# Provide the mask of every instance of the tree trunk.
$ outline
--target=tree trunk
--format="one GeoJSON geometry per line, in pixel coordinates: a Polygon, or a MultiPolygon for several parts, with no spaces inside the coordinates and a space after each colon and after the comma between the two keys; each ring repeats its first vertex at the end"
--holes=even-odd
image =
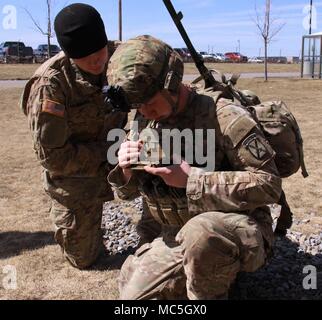
{"type": "Polygon", "coordinates": [[[264,28],[265,32],[264,38],[265,54],[265,81],[268,81],[268,60],[267,62],[268,54],[268,47],[270,32],[270,8],[271,4],[270,0],[266,0],[266,5],[265,20],[265,24],[264,28]]]}
{"type": "Polygon", "coordinates": [[[51,9],[51,5],[50,0],[47,0],[48,17],[48,23],[47,34],[48,52],[48,58],[51,58],[51,39],[50,41],[51,35],[51,9]]]}
{"type": "Polygon", "coordinates": [[[51,46],[50,35],[47,35],[47,39],[48,51],[47,49],[48,54],[48,58],[52,57],[51,56],[51,46]]]}
{"type": "Polygon", "coordinates": [[[268,46],[267,39],[264,40],[265,54],[265,81],[268,81],[268,46]]]}

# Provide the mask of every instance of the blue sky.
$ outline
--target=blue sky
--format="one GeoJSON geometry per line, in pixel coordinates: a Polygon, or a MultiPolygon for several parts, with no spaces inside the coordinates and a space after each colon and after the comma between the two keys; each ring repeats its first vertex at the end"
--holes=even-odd
{"type": "MultiPolygon", "coordinates": [[[[183,23],[197,50],[220,52],[235,51],[240,46],[242,53],[252,57],[263,53],[262,40],[255,25],[253,20],[256,16],[255,9],[256,4],[259,13],[263,13],[265,0],[173,0],[174,7],[184,13],[183,23]]],[[[185,47],[177,30],[161,0],[123,0],[123,39],[127,39],[140,34],[150,34],[163,40],[174,47],[185,47]]],[[[0,42],[8,40],[20,40],[35,48],[38,44],[46,42],[46,38],[36,30],[32,22],[24,10],[25,7],[30,11],[38,22],[45,28],[46,22],[46,0],[0,0],[0,42]],[[15,29],[9,29],[5,26],[8,15],[6,9],[8,5],[16,9],[17,24],[15,29]]],[[[308,33],[308,29],[304,27],[307,15],[304,7],[309,4],[309,0],[272,0],[272,15],[277,24],[285,24],[282,30],[274,39],[270,45],[269,54],[274,55],[296,56],[300,55],[301,39],[302,35],[308,33]]],[[[110,39],[118,39],[118,0],[89,0],[85,1],[79,0],[72,1],[68,0],[53,0],[53,18],[62,7],[75,2],[83,2],[94,6],[102,15],[110,39]]],[[[317,20],[313,21],[313,32],[322,32],[322,1],[313,0],[317,20]]],[[[57,43],[55,38],[52,43],[57,43]]]]}

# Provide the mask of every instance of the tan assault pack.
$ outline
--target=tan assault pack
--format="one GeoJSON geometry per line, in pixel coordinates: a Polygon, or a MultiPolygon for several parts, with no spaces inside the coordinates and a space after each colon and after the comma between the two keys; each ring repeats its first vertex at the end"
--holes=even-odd
{"type": "MultiPolygon", "coordinates": [[[[193,81],[192,85],[198,93],[204,94],[213,97],[216,103],[221,96],[233,99],[235,103],[246,109],[252,116],[262,129],[266,138],[272,147],[276,154],[275,159],[275,163],[282,179],[295,174],[301,168],[302,174],[304,178],[308,176],[304,161],[303,142],[299,126],[293,114],[283,101],[271,101],[261,102],[259,98],[252,92],[248,90],[238,90],[235,86],[240,75],[234,75],[228,80],[219,71],[211,70],[221,77],[223,91],[219,92],[211,88],[205,89],[196,84],[203,78],[200,77],[193,81]]],[[[286,229],[290,228],[292,224],[292,213],[287,203],[284,191],[278,204],[282,206],[280,216],[277,222],[276,233],[286,235],[286,229]]]]}

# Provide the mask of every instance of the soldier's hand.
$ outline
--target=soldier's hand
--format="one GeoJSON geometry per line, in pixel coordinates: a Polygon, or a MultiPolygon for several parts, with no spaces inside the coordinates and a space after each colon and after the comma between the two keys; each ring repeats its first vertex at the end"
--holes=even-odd
{"type": "Polygon", "coordinates": [[[144,167],[145,171],[151,174],[159,176],[164,180],[166,184],[173,187],[182,188],[186,188],[189,174],[191,169],[190,165],[185,161],[182,161],[181,164],[173,165],[166,167],[160,167],[156,168],[147,166],[144,167]]]}
{"type": "Polygon", "coordinates": [[[123,169],[123,172],[126,178],[130,178],[132,174],[132,169],[131,171],[130,166],[138,162],[139,158],[143,145],[142,141],[127,141],[123,143],[122,143],[118,152],[118,159],[119,167],[123,169]]]}

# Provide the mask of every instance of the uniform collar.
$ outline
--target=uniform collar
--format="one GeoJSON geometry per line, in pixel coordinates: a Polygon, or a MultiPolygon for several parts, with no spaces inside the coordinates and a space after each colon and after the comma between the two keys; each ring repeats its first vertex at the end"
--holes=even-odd
{"type": "MultiPolygon", "coordinates": [[[[176,125],[176,124],[180,123],[180,120],[187,115],[192,107],[193,101],[196,95],[196,92],[193,90],[191,90],[188,97],[186,105],[185,104],[184,108],[174,115],[167,118],[159,121],[158,123],[162,124],[163,123],[168,123],[172,125],[176,125]]],[[[156,122],[153,124],[156,125],[156,122]]]]}
{"type": "Polygon", "coordinates": [[[107,65],[106,66],[103,73],[100,75],[93,75],[86,72],[80,69],[75,63],[72,59],[70,59],[71,67],[75,73],[75,79],[76,83],[78,83],[89,90],[91,90],[95,91],[99,88],[100,89],[105,85],[107,84],[107,79],[106,75],[107,65]]]}

